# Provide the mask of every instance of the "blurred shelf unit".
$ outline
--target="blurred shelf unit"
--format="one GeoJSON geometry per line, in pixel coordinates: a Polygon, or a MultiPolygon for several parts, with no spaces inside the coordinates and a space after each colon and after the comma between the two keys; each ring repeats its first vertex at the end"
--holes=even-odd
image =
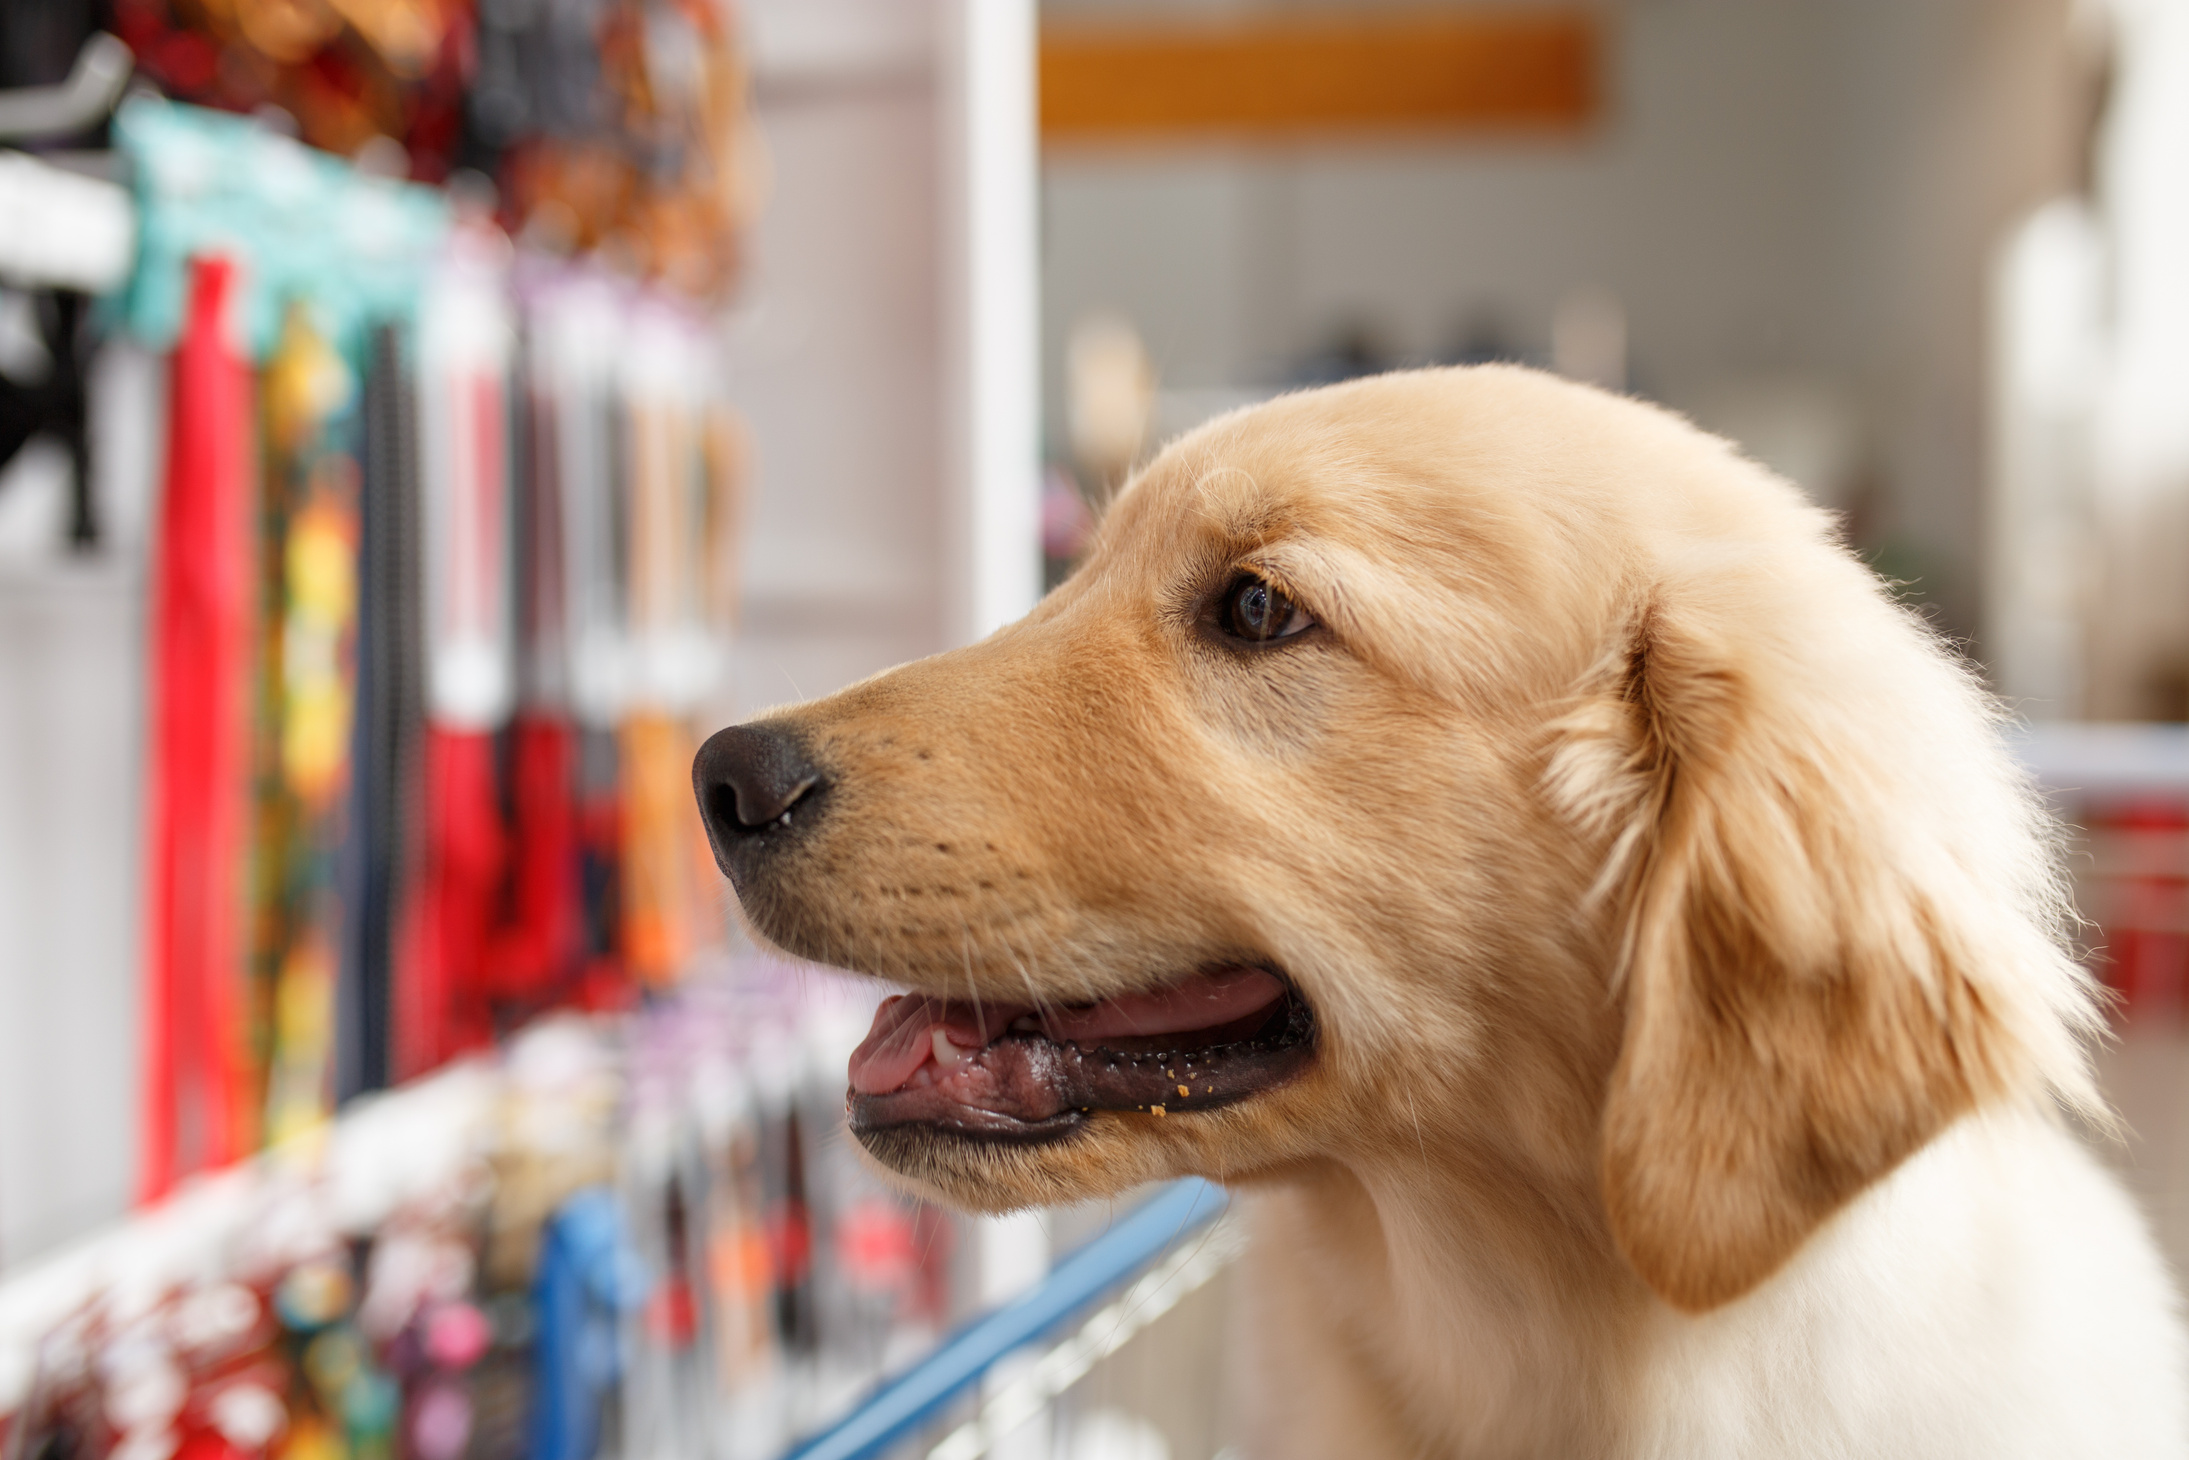
{"type": "Polygon", "coordinates": [[[587,1460],[595,1454],[669,1454],[771,1460],[936,1342],[968,1295],[957,1219],[887,1188],[856,1159],[843,1127],[842,1068],[872,1009],[872,989],[780,965],[755,965],[629,1017],[541,1020],[492,1055],[467,1057],[418,1082],[357,1101],[333,1121],[188,1186],[128,1221],[87,1235],[0,1282],[0,1440],[12,1455],[281,1454],[317,1442],[426,1460],[587,1460]]]}
{"type": "Polygon", "coordinates": [[[1162,16],[1153,7],[1117,14],[1066,4],[1043,27],[1040,80],[1042,136],[1049,145],[1140,145],[1186,141],[1266,142],[1346,135],[1380,137],[1482,132],[1571,134],[1585,129],[1601,112],[1604,19],[1594,7],[1558,6],[1321,8],[1305,14],[1276,7],[1234,7],[1162,16]]]}
{"type": "MultiPolygon", "coordinates": [[[[727,314],[686,342],[745,421],[748,490],[736,544],[736,617],[724,676],[674,708],[697,734],[773,701],[825,693],[901,661],[972,641],[1031,608],[1040,585],[1033,0],[754,0],[741,6],[752,125],[765,158],[763,198],[743,240],[742,277],[727,314]]],[[[0,1005],[0,1263],[10,1268],[126,1208],[142,1158],[140,1024],[147,778],[148,634],[169,363],[157,347],[110,345],[93,362],[89,410],[104,445],[91,470],[109,530],[96,554],[0,565],[0,1005]]],[[[263,145],[294,173],[338,164],[276,136],[263,145]]],[[[426,191],[388,181],[390,197],[426,191]]]]}
{"type": "Polygon", "coordinates": [[[2079,935],[2095,972],[2118,995],[2124,1016],[2143,1021],[2180,1021],[2189,1011],[2189,724],[2049,723],[2030,727],[2015,737],[2015,750],[2071,828],[2067,863],[2078,913],[2088,922],[2079,935]]]}

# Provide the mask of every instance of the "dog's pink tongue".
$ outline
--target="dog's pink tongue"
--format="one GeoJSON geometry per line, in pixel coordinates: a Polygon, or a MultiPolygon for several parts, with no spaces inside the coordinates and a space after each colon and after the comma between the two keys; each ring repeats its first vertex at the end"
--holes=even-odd
{"type": "MultiPolygon", "coordinates": [[[[1169,988],[1049,1012],[1042,1019],[1042,1033],[1059,1042],[1094,1043],[1106,1038],[1158,1036],[1213,1028],[1240,1020],[1274,1003],[1284,992],[1277,978],[1256,968],[1233,968],[1194,977],[1169,988]]],[[[916,995],[898,995],[882,1002],[868,1035],[851,1057],[848,1074],[854,1092],[865,1095],[887,1094],[902,1089],[935,1054],[937,1031],[959,1051],[984,1049],[1029,1011],[1022,1006],[968,1005],[916,995]]]]}
{"type": "Polygon", "coordinates": [[[1239,967],[1196,976],[1173,986],[1147,994],[1135,994],[1055,1011],[1043,1017],[1044,1032],[1053,1040],[1082,1043],[1123,1036],[1144,1037],[1195,1031],[1232,1023],[1271,1005],[1283,994],[1283,986],[1274,976],[1257,968],[1239,967]]]}

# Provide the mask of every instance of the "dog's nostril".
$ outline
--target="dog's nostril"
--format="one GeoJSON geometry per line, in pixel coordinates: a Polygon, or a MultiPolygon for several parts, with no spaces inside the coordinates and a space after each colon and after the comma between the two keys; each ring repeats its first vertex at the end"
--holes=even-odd
{"type": "Polygon", "coordinates": [[[753,834],[789,824],[792,812],[820,784],[820,773],[793,730],[758,723],[729,727],[709,739],[695,760],[694,778],[701,809],[710,831],[718,838],[753,834]]]}
{"type": "Polygon", "coordinates": [[[710,824],[723,829],[743,826],[736,810],[734,789],[725,783],[705,787],[703,794],[703,814],[710,824]]]}

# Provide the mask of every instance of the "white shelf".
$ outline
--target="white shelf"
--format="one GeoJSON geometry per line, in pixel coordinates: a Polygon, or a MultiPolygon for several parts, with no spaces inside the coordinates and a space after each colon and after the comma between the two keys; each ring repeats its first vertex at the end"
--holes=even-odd
{"type": "Polygon", "coordinates": [[[2034,724],[2009,737],[2019,759],[2047,791],[2062,795],[2189,794],[2189,725],[2158,723],[2085,723],[2053,722],[2034,724]]]}

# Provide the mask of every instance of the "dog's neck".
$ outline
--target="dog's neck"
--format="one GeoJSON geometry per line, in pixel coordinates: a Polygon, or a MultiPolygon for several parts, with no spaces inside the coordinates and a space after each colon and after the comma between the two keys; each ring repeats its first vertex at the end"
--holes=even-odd
{"type": "Polygon", "coordinates": [[[1629,1378],[1637,1337],[1651,1303],[1646,1289],[1615,1251],[1592,1178],[1569,1171],[1561,1180],[1478,1149],[1437,1165],[1323,1162],[1263,1191],[1253,1205],[1259,1261],[1255,1279],[1287,1287],[1313,1332],[1293,1355],[1270,1352],[1263,1361],[1283,1370],[1303,1360],[1316,1371],[1277,1375],[1294,1393],[1341,1382],[1389,1426],[1396,1452],[1514,1455],[1587,1453],[1600,1448],[1629,1378]],[[1313,1253],[1313,1261],[1286,1261],[1285,1254],[1313,1253]]]}

